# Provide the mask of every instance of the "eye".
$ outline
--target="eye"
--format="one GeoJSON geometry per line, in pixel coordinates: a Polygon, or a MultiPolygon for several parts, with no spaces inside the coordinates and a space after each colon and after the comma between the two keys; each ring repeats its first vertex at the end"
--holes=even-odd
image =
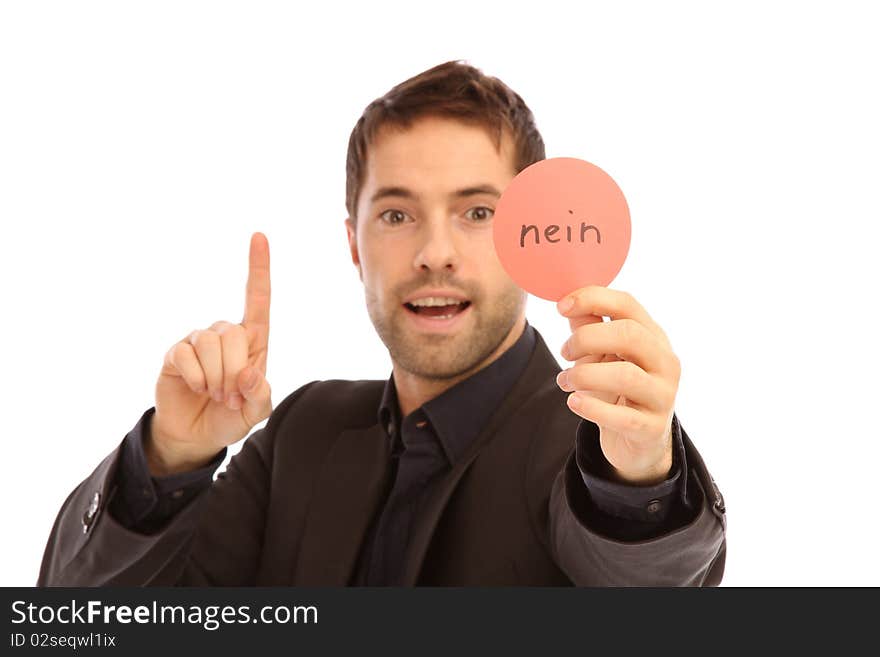
{"type": "Polygon", "coordinates": [[[397,225],[403,223],[408,215],[402,211],[394,209],[390,209],[383,212],[379,215],[380,219],[391,225],[397,225]]]}
{"type": "Polygon", "coordinates": [[[468,218],[478,222],[486,221],[494,216],[494,209],[484,206],[478,206],[468,210],[465,214],[468,218]]]}

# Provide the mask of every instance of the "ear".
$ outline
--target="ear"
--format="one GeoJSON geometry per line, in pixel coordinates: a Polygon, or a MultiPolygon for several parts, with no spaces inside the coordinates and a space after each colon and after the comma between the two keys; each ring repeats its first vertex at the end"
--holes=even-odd
{"type": "Polygon", "coordinates": [[[347,236],[352,263],[356,266],[361,282],[363,278],[358,250],[356,227],[350,216],[345,221],[347,236]]]}

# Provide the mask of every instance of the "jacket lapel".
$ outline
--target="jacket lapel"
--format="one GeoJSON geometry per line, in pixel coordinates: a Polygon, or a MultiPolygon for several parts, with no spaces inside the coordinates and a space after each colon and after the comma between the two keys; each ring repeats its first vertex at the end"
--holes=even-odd
{"type": "Polygon", "coordinates": [[[346,430],[339,434],[328,454],[316,483],[293,577],[293,584],[300,586],[346,586],[352,574],[369,524],[382,499],[387,481],[390,447],[388,437],[378,423],[370,427],[346,430]]]}
{"type": "Polygon", "coordinates": [[[405,586],[415,586],[434,531],[449,500],[458,483],[479,454],[494,435],[517,415],[525,410],[526,403],[548,379],[553,380],[560,367],[536,330],[536,342],[533,354],[524,372],[502,403],[492,415],[485,428],[448,474],[437,482],[428,494],[423,510],[415,520],[401,584],[405,586]]]}

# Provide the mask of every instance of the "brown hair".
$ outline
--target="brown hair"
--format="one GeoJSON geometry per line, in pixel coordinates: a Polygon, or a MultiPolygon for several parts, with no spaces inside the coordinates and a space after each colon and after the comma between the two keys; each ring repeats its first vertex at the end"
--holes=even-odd
{"type": "Polygon", "coordinates": [[[505,127],[511,132],[514,142],[514,166],[517,173],[535,162],[545,159],[545,147],[534,121],[533,115],[520,96],[495,77],[489,77],[473,66],[454,60],[433,67],[397,85],[385,94],[368,105],[354,127],[349,140],[346,167],[346,208],[352,221],[356,221],[356,208],[366,169],[367,149],[380,127],[387,125],[406,128],[416,119],[428,115],[454,118],[485,127],[494,138],[496,147],[500,149],[502,132],[505,127]]]}

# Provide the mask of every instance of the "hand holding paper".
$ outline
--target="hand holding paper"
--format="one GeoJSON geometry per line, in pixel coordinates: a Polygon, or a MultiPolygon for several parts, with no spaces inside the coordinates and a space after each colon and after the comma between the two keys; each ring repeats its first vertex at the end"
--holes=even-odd
{"type": "Polygon", "coordinates": [[[561,354],[575,365],[561,372],[556,383],[569,394],[568,405],[574,413],[599,425],[601,450],[619,478],[630,483],[649,484],[666,479],[672,464],[671,426],[681,367],[664,332],[631,295],[605,287],[617,276],[626,258],[632,234],[628,207],[620,188],[606,172],[592,164],[575,158],[555,158],[537,162],[520,172],[503,192],[495,211],[493,233],[497,255],[511,278],[521,287],[534,295],[558,302],[559,313],[568,318],[572,333],[561,354]]]}
{"type": "Polygon", "coordinates": [[[572,412],[599,425],[601,450],[620,479],[631,483],[648,484],[659,482],[667,477],[672,463],[671,425],[681,369],[679,360],[673,352],[667,336],[635,299],[628,293],[599,286],[586,286],[565,297],[558,304],[559,312],[569,319],[572,335],[562,347],[562,356],[575,364],[558,375],[557,382],[561,389],[570,392],[567,402],[572,412]],[[609,316],[611,321],[605,323],[602,316],[609,316]]]}

